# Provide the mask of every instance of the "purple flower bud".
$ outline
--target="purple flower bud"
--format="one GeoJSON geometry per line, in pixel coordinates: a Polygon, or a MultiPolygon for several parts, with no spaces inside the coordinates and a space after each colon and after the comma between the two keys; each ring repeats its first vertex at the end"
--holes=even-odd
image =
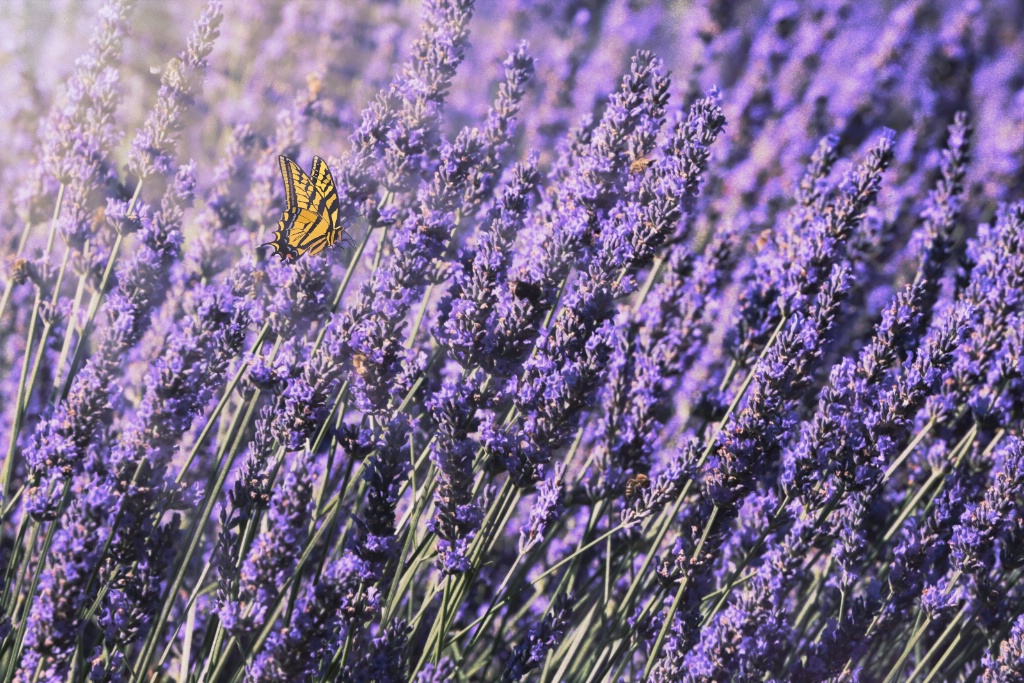
{"type": "Polygon", "coordinates": [[[537,627],[530,629],[526,641],[516,646],[506,666],[501,679],[502,683],[509,683],[520,680],[528,673],[543,663],[548,651],[558,646],[570,624],[573,614],[572,598],[563,593],[559,595],[537,627]]]}
{"type": "Polygon", "coordinates": [[[982,662],[984,668],[980,680],[984,683],[1019,683],[1024,680],[1024,614],[1015,620],[1008,636],[999,644],[997,656],[991,650],[987,651],[982,662]]]}
{"type": "Polygon", "coordinates": [[[564,487],[565,464],[559,463],[554,466],[552,477],[544,480],[538,484],[538,493],[536,501],[531,509],[528,524],[520,531],[519,551],[521,555],[527,553],[545,540],[545,533],[548,528],[563,512],[564,487]]]}
{"type": "Polygon", "coordinates": [[[309,450],[303,450],[294,461],[270,501],[266,528],[257,535],[239,573],[237,592],[232,600],[220,606],[220,619],[229,633],[237,635],[262,629],[281,588],[296,569],[299,556],[306,542],[310,528],[309,519],[313,509],[313,492],[314,476],[311,470],[313,455],[309,450]]]}
{"type": "Polygon", "coordinates": [[[324,665],[323,658],[333,652],[337,629],[344,624],[351,626],[366,616],[366,612],[380,596],[361,594],[359,577],[362,572],[359,561],[348,553],[324,568],[317,582],[306,585],[287,624],[271,632],[261,652],[257,654],[246,672],[249,680],[262,683],[274,681],[307,679],[319,673],[324,665]]]}

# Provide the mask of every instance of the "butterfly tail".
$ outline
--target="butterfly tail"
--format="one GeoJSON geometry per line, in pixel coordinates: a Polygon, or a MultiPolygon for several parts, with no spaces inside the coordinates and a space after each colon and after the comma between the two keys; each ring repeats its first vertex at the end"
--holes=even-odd
{"type": "Polygon", "coordinates": [[[278,224],[278,229],[274,233],[274,238],[270,241],[261,245],[273,247],[275,255],[281,256],[282,261],[292,261],[297,258],[300,254],[289,242],[290,225],[291,221],[283,219],[278,224]]]}

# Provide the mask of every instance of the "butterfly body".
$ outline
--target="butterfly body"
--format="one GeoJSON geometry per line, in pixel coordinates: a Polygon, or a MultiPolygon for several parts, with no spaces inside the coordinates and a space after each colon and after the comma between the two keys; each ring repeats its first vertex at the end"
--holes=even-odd
{"type": "Polygon", "coordinates": [[[281,256],[282,260],[293,261],[306,254],[315,255],[325,248],[334,244],[339,237],[344,237],[344,229],[339,220],[339,201],[333,178],[327,164],[318,156],[314,157],[311,172],[308,176],[295,162],[281,154],[279,161],[285,191],[286,207],[272,241],[263,246],[274,246],[274,253],[281,256]]]}

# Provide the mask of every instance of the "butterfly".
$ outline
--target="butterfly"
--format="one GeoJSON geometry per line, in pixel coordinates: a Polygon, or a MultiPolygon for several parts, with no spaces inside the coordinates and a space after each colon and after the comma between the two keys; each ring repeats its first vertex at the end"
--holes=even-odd
{"type": "Polygon", "coordinates": [[[285,261],[293,261],[306,254],[315,255],[326,247],[334,244],[339,237],[344,238],[344,226],[339,225],[339,201],[333,178],[327,164],[318,156],[314,157],[309,177],[291,158],[281,155],[279,161],[286,197],[286,207],[272,241],[262,245],[274,247],[275,252],[285,261]]]}

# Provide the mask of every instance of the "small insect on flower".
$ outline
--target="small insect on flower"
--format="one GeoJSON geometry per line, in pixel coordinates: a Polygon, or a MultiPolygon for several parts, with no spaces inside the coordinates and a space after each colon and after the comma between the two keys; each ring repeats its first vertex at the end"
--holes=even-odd
{"type": "Polygon", "coordinates": [[[625,495],[628,501],[636,497],[640,491],[647,489],[650,485],[650,481],[648,476],[642,473],[638,473],[635,477],[628,479],[625,486],[625,495]]]}
{"type": "Polygon", "coordinates": [[[370,369],[366,355],[359,352],[357,352],[352,355],[352,361],[353,367],[357,374],[364,378],[370,369]]]}
{"type": "Polygon", "coordinates": [[[525,299],[536,305],[542,297],[543,291],[539,285],[526,281],[516,279],[510,282],[512,294],[518,299],[525,299]]]}
{"type": "Polygon", "coordinates": [[[339,225],[339,201],[333,178],[327,164],[318,156],[314,157],[310,176],[306,174],[295,162],[281,154],[279,161],[286,197],[286,207],[272,241],[262,245],[274,247],[275,252],[285,261],[291,262],[308,253],[314,255],[336,242],[339,237],[345,238],[344,226],[339,225]]]}
{"type": "Polygon", "coordinates": [[[640,174],[656,161],[653,159],[642,157],[637,157],[630,165],[630,172],[634,174],[640,174]]]}
{"type": "Polygon", "coordinates": [[[317,73],[310,73],[306,75],[306,81],[307,87],[310,97],[314,100],[318,98],[322,89],[322,79],[317,73]]]}
{"type": "Polygon", "coordinates": [[[13,262],[11,269],[10,278],[13,283],[19,285],[24,284],[30,276],[31,270],[31,265],[27,259],[23,258],[16,258],[13,262]]]}

